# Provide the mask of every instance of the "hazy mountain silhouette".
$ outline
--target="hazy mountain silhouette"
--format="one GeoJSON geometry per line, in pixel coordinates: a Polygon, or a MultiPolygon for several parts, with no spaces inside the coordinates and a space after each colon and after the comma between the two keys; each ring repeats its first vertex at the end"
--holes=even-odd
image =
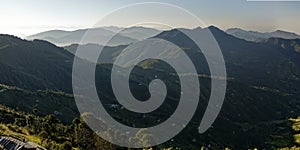
{"type": "Polygon", "coordinates": [[[227,33],[236,37],[247,40],[248,41],[253,41],[257,42],[262,41],[269,38],[274,37],[286,39],[300,39],[300,35],[295,34],[295,33],[279,30],[277,30],[273,32],[262,32],[252,31],[248,31],[238,28],[233,28],[226,30],[226,34],[227,33]]]}
{"type": "Polygon", "coordinates": [[[73,31],[53,30],[40,33],[26,37],[30,40],[35,39],[39,39],[48,41],[59,46],[65,46],[73,44],[77,44],[80,43],[81,39],[84,34],[88,31],[92,34],[83,42],[81,42],[81,44],[94,44],[105,45],[110,46],[125,45],[141,40],[148,38],[157,34],[161,32],[157,30],[149,28],[139,27],[123,28],[115,27],[111,26],[113,27],[102,27],[89,29],[82,29],[73,31]],[[114,36],[111,40],[107,43],[106,44],[108,38],[114,36]]]}

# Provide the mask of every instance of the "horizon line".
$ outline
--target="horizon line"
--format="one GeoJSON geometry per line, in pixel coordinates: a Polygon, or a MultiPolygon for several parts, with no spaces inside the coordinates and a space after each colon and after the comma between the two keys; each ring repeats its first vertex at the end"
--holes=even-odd
{"type": "MultiPolygon", "coordinates": [[[[155,29],[161,31],[169,31],[175,29],[187,29],[192,30],[198,28],[202,28],[202,29],[210,27],[215,27],[225,32],[230,29],[239,29],[243,30],[247,32],[253,32],[266,33],[270,33],[278,31],[293,33],[300,36],[300,33],[293,31],[278,28],[270,31],[263,31],[250,29],[246,29],[242,27],[233,27],[223,28],[219,26],[213,24],[203,27],[199,27],[201,26],[195,27],[178,27],[162,29],[157,28],[153,27],[145,26],[141,25],[135,26],[125,27],[114,25],[110,25],[95,27],[79,27],[75,29],[72,27],[59,27],[42,31],[40,32],[35,32],[37,33],[27,35],[23,34],[18,35],[14,34],[6,33],[0,33],[0,34],[7,35],[11,35],[16,36],[22,38],[24,38],[42,33],[48,32],[51,31],[63,31],[72,32],[80,30],[92,29],[103,28],[116,27],[114,28],[126,29],[136,27],[140,27],[144,28],[155,29]]],[[[104,29],[110,31],[112,30],[104,29]]],[[[50,26],[49,28],[51,28],[50,26]]],[[[114,32],[113,30],[112,32],[114,32]]]]}

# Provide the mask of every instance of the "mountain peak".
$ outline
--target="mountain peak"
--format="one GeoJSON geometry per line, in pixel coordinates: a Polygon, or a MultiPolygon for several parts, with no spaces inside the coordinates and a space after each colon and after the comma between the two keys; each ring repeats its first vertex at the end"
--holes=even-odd
{"type": "Polygon", "coordinates": [[[211,33],[215,35],[216,34],[223,35],[224,36],[228,36],[228,34],[219,28],[215,26],[210,26],[206,28],[209,29],[211,33]]]}
{"type": "Polygon", "coordinates": [[[207,28],[210,30],[217,30],[222,31],[222,30],[215,26],[212,25],[207,28]]]}
{"type": "Polygon", "coordinates": [[[281,30],[279,29],[273,32],[280,32],[287,33],[287,31],[281,30]]]}

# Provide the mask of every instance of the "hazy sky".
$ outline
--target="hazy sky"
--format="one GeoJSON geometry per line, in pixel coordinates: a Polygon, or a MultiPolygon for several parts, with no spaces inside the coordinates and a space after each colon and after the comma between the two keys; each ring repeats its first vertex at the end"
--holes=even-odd
{"type": "MultiPolygon", "coordinates": [[[[20,36],[28,35],[47,30],[54,29],[59,29],[72,30],[80,28],[86,28],[92,26],[102,17],[110,12],[123,6],[135,3],[150,2],[142,0],[61,0],[0,0],[0,33],[12,34],[20,36]]],[[[173,4],[183,8],[198,16],[206,25],[215,25],[223,29],[234,27],[239,27],[250,30],[269,31],[280,29],[300,33],[300,2],[247,2],[247,0],[159,0],[153,2],[161,2],[173,4]]],[[[179,20],[181,18],[175,18],[179,20]]]]}

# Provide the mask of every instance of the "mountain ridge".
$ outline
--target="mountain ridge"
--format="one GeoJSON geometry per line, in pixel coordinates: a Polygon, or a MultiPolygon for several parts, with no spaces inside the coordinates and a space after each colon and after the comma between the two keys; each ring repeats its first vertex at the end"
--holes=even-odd
{"type": "Polygon", "coordinates": [[[256,31],[246,30],[239,28],[229,28],[231,29],[227,29],[226,32],[227,33],[236,37],[249,41],[260,42],[266,40],[266,39],[274,37],[288,39],[300,39],[300,35],[299,35],[295,33],[282,30],[278,30],[280,29],[270,32],[262,32],[256,31]]]}
{"type": "Polygon", "coordinates": [[[116,27],[110,26],[112,27],[101,27],[84,29],[80,29],[71,31],[59,30],[52,30],[39,33],[29,36],[26,39],[30,40],[37,39],[45,40],[55,44],[59,46],[65,46],[73,44],[80,44],[78,43],[85,44],[95,44],[113,46],[121,45],[125,45],[154,36],[154,35],[159,33],[160,31],[155,29],[142,27],[138,27],[122,28],[116,27]],[[88,30],[90,35],[91,36],[87,37],[84,41],[81,41],[83,36],[88,30]],[[107,39],[111,38],[112,36],[112,39],[107,43],[107,39]]]}

